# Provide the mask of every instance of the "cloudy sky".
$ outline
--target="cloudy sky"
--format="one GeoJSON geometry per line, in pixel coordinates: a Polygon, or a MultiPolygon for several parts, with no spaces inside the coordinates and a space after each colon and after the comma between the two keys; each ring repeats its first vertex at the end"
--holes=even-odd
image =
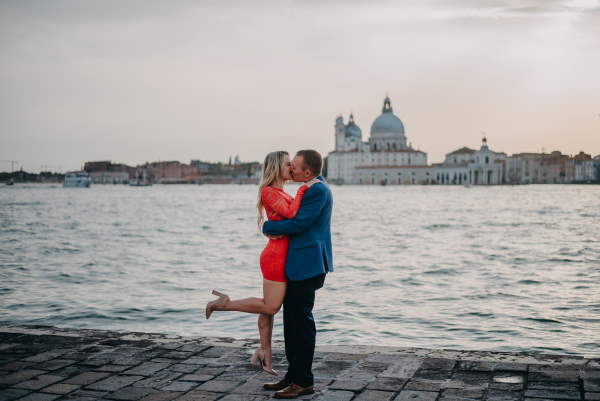
{"type": "MultiPolygon", "coordinates": [[[[242,160],[261,160],[269,150],[315,148],[325,153],[333,149],[335,117],[353,112],[366,140],[387,92],[413,146],[428,153],[430,163],[440,161],[444,154],[463,146],[478,147],[484,131],[492,149],[509,153],[558,149],[573,154],[580,150],[600,155],[600,0],[411,0],[397,1],[353,0],[77,1],[0,1],[0,160],[17,160],[26,171],[38,171],[43,164],[62,171],[79,168],[86,160],[108,160],[133,164],[147,161],[204,159],[218,162],[238,153],[242,160]]],[[[11,169],[8,163],[0,162],[2,172],[11,169]]]]}

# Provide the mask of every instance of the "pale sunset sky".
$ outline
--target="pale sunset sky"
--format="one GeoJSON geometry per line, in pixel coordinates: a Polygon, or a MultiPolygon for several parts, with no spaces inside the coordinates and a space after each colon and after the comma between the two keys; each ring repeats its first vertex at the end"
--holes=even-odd
{"type": "MultiPolygon", "coordinates": [[[[403,121],[409,143],[428,154],[429,163],[442,161],[444,154],[463,146],[478,147],[485,131],[491,150],[513,153],[559,150],[570,155],[580,151],[600,155],[600,0],[408,0],[404,1],[340,0],[73,1],[0,1],[0,160],[17,160],[26,171],[39,171],[42,165],[61,171],[79,169],[85,161],[108,160],[134,165],[145,161],[198,159],[225,162],[230,155],[261,161],[269,150],[314,148],[325,154],[334,149],[334,118],[353,114],[367,141],[372,121],[379,115],[386,92],[390,96],[395,114],[403,121]]],[[[2,161],[0,171],[10,171],[10,164],[2,161]]]]}

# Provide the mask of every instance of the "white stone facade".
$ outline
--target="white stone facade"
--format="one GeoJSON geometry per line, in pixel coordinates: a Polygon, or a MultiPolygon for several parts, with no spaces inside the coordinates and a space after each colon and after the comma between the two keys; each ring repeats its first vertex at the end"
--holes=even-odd
{"type": "Polygon", "coordinates": [[[369,141],[362,142],[362,131],[354,121],[354,116],[350,114],[349,123],[345,125],[341,116],[336,119],[335,126],[335,150],[328,155],[328,180],[335,183],[348,184],[416,184],[427,183],[431,172],[427,170],[427,153],[413,149],[407,142],[403,124],[399,118],[393,114],[390,99],[386,97],[381,115],[372,123],[369,141]]]}
{"type": "Polygon", "coordinates": [[[453,152],[447,154],[443,163],[433,165],[432,179],[434,183],[445,185],[497,185],[505,183],[506,161],[506,154],[490,150],[487,144],[487,139],[483,138],[482,144],[479,150],[475,150],[464,147],[453,152]]]}
{"type": "Polygon", "coordinates": [[[596,180],[596,171],[595,164],[594,160],[584,160],[586,161],[576,162],[575,165],[574,182],[592,182],[596,180]]]}

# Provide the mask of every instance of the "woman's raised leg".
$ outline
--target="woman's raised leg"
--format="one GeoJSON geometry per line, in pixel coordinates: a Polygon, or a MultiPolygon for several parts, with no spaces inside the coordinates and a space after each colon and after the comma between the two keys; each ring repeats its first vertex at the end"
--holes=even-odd
{"type": "Polygon", "coordinates": [[[231,300],[226,295],[221,294],[218,299],[207,304],[207,317],[214,311],[236,311],[250,313],[261,313],[271,315],[276,314],[281,307],[285,295],[286,283],[277,281],[263,280],[263,298],[252,297],[236,300],[231,300]]]}

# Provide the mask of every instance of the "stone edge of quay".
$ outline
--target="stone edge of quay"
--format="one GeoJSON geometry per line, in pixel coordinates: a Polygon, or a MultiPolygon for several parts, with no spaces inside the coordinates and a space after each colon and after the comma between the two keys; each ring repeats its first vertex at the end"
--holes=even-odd
{"type": "MultiPolygon", "coordinates": [[[[380,354],[404,357],[431,358],[492,362],[534,364],[552,365],[557,364],[567,364],[582,367],[592,360],[600,360],[600,355],[554,354],[527,352],[487,351],[474,350],[434,349],[411,347],[378,346],[350,345],[316,345],[316,352],[358,355],[380,354]]],[[[201,343],[213,346],[249,348],[254,346],[258,343],[258,339],[240,339],[225,337],[182,336],[160,333],[116,331],[110,330],[79,328],[69,328],[41,325],[29,325],[0,322],[0,333],[6,333],[30,335],[47,335],[78,338],[85,337],[113,338],[123,341],[151,341],[158,344],[171,343],[201,343]]],[[[283,341],[274,341],[275,347],[283,347],[283,341]]]]}

